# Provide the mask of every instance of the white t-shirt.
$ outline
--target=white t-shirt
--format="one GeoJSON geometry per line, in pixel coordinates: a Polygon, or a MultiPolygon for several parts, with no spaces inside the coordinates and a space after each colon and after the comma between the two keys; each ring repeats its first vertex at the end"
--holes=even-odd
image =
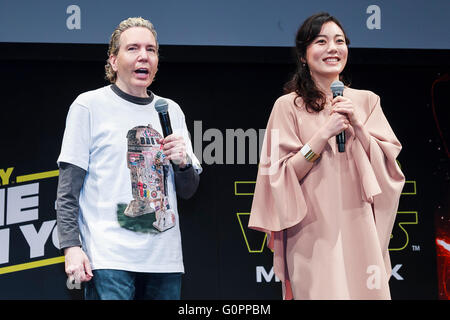
{"type": "MultiPolygon", "coordinates": [[[[155,95],[151,103],[146,105],[133,103],[118,96],[108,85],[79,95],[72,104],[68,113],[61,151],[57,162],[71,163],[87,171],[85,179],[80,195],[80,212],[78,221],[83,249],[88,255],[93,269],[115,269],[139,272],[184,272],[180,231],[173,170],[171,165],[167,178],[167,190],[170,207],[175,214],[175,226],[163,232],[148,227],[134,229],[121,226],[119,219],[132,219],[123,215],[124,208],[133,200],[130,170],[127,164],[127,155],[128,147],[127,134],[133,127],[150,125],[161,134],[162,132],[158,114],[154,107],[155,101],[161,98],[155,95]]],[[[183,136],[185,140],[187,153],[192,160],[192,165],[199,174],[202,170],[198,160],[193,153],[184,115],[178,104],[171,100],[164,98],[167,102],[173,132],[183,136]]]]}

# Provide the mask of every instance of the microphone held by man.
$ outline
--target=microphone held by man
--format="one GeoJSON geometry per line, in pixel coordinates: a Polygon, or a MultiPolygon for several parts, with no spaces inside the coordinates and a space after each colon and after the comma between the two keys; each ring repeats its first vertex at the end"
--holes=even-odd
{"type": "Polygon", "coordinates": [[[182,137],[177,135],[172,135],[173,133],[168,110],[168,102],[164,99],[158,99],[155,103],[155,108],[158,113],[164,139],[160,142],[164,145],[164,150],[166,154],[169,158],[174,168],[177,169],[180,167],[184,167],[187,163],[187,158],[186,149],[182,137]],[[177,143],[176,147],[172,147],[173,143],[177,143]]]}

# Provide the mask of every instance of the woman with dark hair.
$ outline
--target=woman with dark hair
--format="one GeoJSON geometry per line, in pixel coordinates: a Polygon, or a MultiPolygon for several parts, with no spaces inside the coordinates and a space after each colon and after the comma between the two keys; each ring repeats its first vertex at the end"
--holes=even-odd
{"type": "Polygon", "coordinates": [[[249,224],[250,228],[266,232],[269,237],[268,245],[274,251],[274,271],[283,284],[283,298],[288,299],[390,299],[389,282],[391,271],[388,246],[401,192],[405,179],[396,161],[401,145],[392,130],[381,109],[379,97],[373,92],[345,87],[342,96],[333,97],[330,87],[333,82],[339,79],[347,62],[349,41],[339,21],[327,13],[320,13],[307,18],[296,35],[297,72],[285,86],[285,94],[276,100],[269,120],[263,145],[249,224]],[[343,131],[346,135],[345,152],[339,152],[334,137],[343,131]]]}
{"type": "MultiPolygon", "coordinates": [[[[319,44],[323,43],[324,39],[316,39],[324,23],[333,22],[340,30],[340,37],[336,41],[344,51],[342,55],[345,60],[341,62],[341,66],[345,66],[347,55],[347,47],[350,43],[340,23],[335,17],[331,16],[327,13],[320,13],[310,17],[304,22],[303,27],[297,31],[296,41],[297,70],[290,82],[287,82],[284,89],[285,93],[295,92],[297,95],[302,97],[306,107],[310,110],[318,112],[322,110],[326,101],[324,94],[317,86],[311,75],[309,66],[306,62],[306,56],[307,48],[315,39],[319,44]]],[[[340,75],[338,80],[343,80],[340,75]]]]}

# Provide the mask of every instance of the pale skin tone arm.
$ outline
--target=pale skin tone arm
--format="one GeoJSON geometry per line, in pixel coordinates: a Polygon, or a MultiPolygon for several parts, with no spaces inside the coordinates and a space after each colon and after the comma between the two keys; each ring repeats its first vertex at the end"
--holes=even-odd
{"type": "Polygon", "coordinates": [[[64,248],[65,262],[65,271],[67,275],[71,280],[75,279],[76,283],[79,283],[89,281],[92,279],[93,275],[88,257],[82,249],[77,246],[72,247],[64,248]]]}
{"type": "MultiPolygon", "coordinates": [[[[368,132],[360,121],[355,116],[353,103],[348,97],[338,96],[332,100],[332,110],[328,119],[325,123],[312,137],[307,143],[315,153],[321,153],[329,139],[350,127],[353,127],[356,136],[361,143],[366,153],[369,154],[370,136],[368,132]]],[[[299,152],[292,157],[295,164],[294,169],[299,180],[301,180],[312,167],[313,163],[306,160],[306,158],[299,152]]]]}

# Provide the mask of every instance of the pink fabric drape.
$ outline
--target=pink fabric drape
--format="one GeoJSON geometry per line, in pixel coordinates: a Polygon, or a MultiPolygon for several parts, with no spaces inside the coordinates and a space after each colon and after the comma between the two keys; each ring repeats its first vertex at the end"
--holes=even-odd
{"type": "MultiPolygon", "coordinates": [[[[292,93],[281,97],[276,101],[269,119],[264,140],[252,206],[249,227],[267,233],[269,237],[269,246],[274,252],[274,271],[283,284],[283,298],[291,299],[390,299],[388,282],[391,271],[388,249],[389,241],[405,178],[396,162],[401,146],[382,111],[379,97],[372,92],[346,88],[343,94],[352,100],[357,114],[370,134],[370,148],[368,155],[351,129],[347,131],[346,153],[337,152],[334,136],[330,139],[322,152],[321,157],[303,179],[299,181],[295,172],[295,155],[327,119],[330,109],[326,108],[318,113],[308,113],[304,107],[297,107],[294,103],[296,95],[292,93]]],[[[297,104],[301,106],[301,99],[297,97],[297,104]]]]}

